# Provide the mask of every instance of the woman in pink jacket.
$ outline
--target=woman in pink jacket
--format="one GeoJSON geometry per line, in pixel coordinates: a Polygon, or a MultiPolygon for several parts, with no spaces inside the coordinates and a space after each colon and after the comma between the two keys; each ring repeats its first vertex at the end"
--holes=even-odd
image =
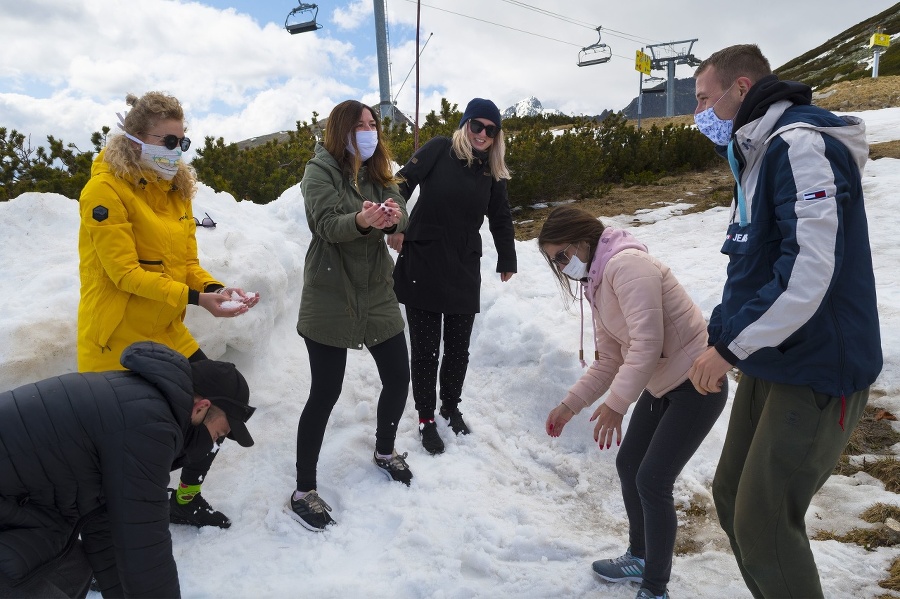
{"type": "Polygon", "coordinates": [[[666,587],[670,578],[677,524],[673,495],[674,481],[722,412],[727,396],[727,384],[719,393],[700,395],[688,379],[688,370],[707,345],[706,324],[701,312],[667,267],[647,253],[646,247],[625,231],[606,227],[589,213],[573,206],[562,206],[551,212],[540,233],[537,242],[565,293],[590,303],[596,348],[594,361],[545,421],[548,435],[558,437],[569,419],[608,392],[605,399],[593,413],[594,439],[602,449],[612,447],[613,436],[620,447],[616,462],[629,524],[629,548],[621,557],[593,562],[593,571],[608,582],[632,581],[642,583],[637,598],[668,597],[666,587]],[[623,443],[622,421],[631,403],[636,403],[623,443]],[[580,292],[573,290],[573,280],[580,292]]]}

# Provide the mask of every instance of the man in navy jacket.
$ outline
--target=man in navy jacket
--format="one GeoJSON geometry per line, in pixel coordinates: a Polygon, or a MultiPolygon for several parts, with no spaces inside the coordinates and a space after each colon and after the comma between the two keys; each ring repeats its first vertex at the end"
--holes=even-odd
{"type": "Polygon", "coordinates": [[[204,458],[216,440],[228,436],[244,447],[254,443],[244,423],[253,414],[246,382],[232,364],[207,359],[190,364],[182,355],[160,344],[139,341],[123,351],[121,362],[129,370],[94,373],[73,373],[47,379],[0,394],[0,597],[85,596],[93,573],[104,596],[127,597],[179,597],[180,589],[169,529],[169,501],[167,491],[170,469],[204,458]]]}
{"type": "Polygon", "coordinates": [[[737,45],[720,50],[701,63],[695,74],[698,105],[694,116],[699,129],[726,155],[736,180],[734,200],[722,250],[730,258],[721,304],[714,309],[709,324],[709,349],[696,360],[689,377],[700,392],[717,390],[724,375],[735,365],[742,373],[712,491],[721,523],[727,533],[746,584],[755,597],[822,597],[822,590],[803,521],[812,498],[831,473],[864,409],[871,385],[883,367],[873,269],[861,180],[868,153],[864,124],[859,118],[838,116],[811,105],[811,89],[804,84],[779,80],[756,45],[737,45]]]}

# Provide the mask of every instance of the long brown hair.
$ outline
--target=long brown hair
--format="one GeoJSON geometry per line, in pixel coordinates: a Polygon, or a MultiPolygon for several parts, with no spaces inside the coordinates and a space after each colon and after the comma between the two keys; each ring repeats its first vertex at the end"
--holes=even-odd
{"type": "Polygon", "coordinates": [[[375,121],[378,134],[378,142],[375,152],[367,161],[369,179],[385,187],[399,181],[393,174],[391,153],[381,129],[381,121],[374,109],[356,100],[347,100],[334,107],[329,116],[325,128],[324,147],[338,163],[344,172],[351,175],[355,181],[362,165],[356,140],[355,131],[365,108],[370,112],[375,121]],[[355,153],[351,153],[347,148],[348,143],[353,145],[355,153]]]}
{"type": "MultiPolygon", "coordinates": [[[[132,107],[123,118],[123,126],[126,132],[136,137],[143,134],[163,120],[177,120],[184,121],[184,111],[179,101],[173,96],[153,91],[145,94],[139,98],[131,93],[126,96],[126,104],[132,107]]],[[[141,150],[130,140],[123,135],[115,135],[110,138],[104,151],[104,158],[115,176],[128,180],[135,184],[144,177],[140,161],[141,150]]],[[[171,183],[186,200],[194,195],[196,185],[196,174],[193,168],[182,161],[171,183]]]]}
{"type": "Polygon", "coordinates": [[[593,256],[605,227],[601,221],[585,210],[571,205],[565,205],[556,208],[551,212],[544,223],[538,236],[538,246],[558,280],[560,286],[566,295],[576,298],[575,292],[571,286],[572,280],[561,272],[559,265],[542,248],[548,244],[558,244],[565,245],[585,242],[589,244],[589,257],[593,256]]]}

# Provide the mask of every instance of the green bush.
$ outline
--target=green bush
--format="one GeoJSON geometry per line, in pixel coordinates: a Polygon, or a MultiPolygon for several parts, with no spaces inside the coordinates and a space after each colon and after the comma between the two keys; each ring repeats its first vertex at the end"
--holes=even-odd
{"type": "MultiPolygon", "coordinates": [[[[694,127],[671,125],[638,130],[620,113],[611,115],[598,122],[587,118],[567,117],[569,127],[558,132],[548,128],[549,121],[560,118],[526,117],[504,121],[507,143],[507,161],[513,177],[509,184],[510,204],[515,207],[600,196],[613,184],[649,184],[663,175],[704,168],[717,159],[711,145],[694,127]]],[[[318,123],[317,114],[313,113],[312,123],[297,121],[296,130],[286,133],[288,138],[242,149],[236,144],[225,144],[222,138],[206,137],[193,162],[199,180],[219,192],[228,192],[237,199],[262,204],[270,202],[301,180],[306,163],[312,157],[318,123]]],[[[0,129],[0,201],[28,191],[56,192],[76,199],[88,179],[94,152],[81,153],[50,136],[50,152],[43,148],[31,149],[24,135],[0,129]]],[[[430,112],[419,129],[419,146],[435,136],[450,136],[457,129],[461,114],[457,105],[442,99],[440,112],[430,112]]],[[[416,138],[407,124],[385,122],[385,133],[397,162],[402,165],[413,155],[416,138]]],[[[99,152],[108,130],[92,135],[95,152],[99,152]]]]}

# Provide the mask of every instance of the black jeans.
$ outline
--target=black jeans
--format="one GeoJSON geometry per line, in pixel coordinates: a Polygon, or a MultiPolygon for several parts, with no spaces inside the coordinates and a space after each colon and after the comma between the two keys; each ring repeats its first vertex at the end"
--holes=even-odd
{"type": "Polygon", "coordinates": [[[76,541],[69,553],[62,560],[57,567],[43,576],[38,576],[26,583],[14,587],[12,582],[0,575],[0,598],[84,598],[88,593],[92,577],[92,570],[80,541],[76,541]]]}
{"type": "Polygon", "coordinates": [[[673,496],[674,483],[684,466],[696,451],[722,412],[727,398],[727,380],[720,392],[702,395],[695,390],[689,379],[661,398],[656,398],[645,390],[636,404],[616,460],[624,502],[629,521],[629,539],[632,555],[646,559],[642,585],[657,595],[662,595],[670,579],[677,525],[673,496]]]}
{"type": "MultiPolygon", "coordinates": [[[[347,349],[325,345],[304,337],[310,361],[311,379],[310,395],[299,418],[297,440],[297,490],[308,491],[316,488],[316,467],[329,417],[341,393],[347,358],[347,349]]],[[[392,453],[398,425],[406,404],[410,378],[409,361],[405,335],[401,332],[388,340],[368,348],[376,364],[382,387],[378,401],[375,451],[384,455],[392,453]]]]}
{"type": "Polygon", "coordinates": [[[443,318],[443,355],[440,361],[440,395],[442,407],[452,410],[460,403],[462,388],[465,380],[469,358],[469,343],[476,314],[444,314],[426,311],[406,306],[406,312],[410,338],[412,387],[415,406],[420,419],[430,420],[434,418],[437,396],[439,354],[441,342],[441,326],[443,318]]]}

